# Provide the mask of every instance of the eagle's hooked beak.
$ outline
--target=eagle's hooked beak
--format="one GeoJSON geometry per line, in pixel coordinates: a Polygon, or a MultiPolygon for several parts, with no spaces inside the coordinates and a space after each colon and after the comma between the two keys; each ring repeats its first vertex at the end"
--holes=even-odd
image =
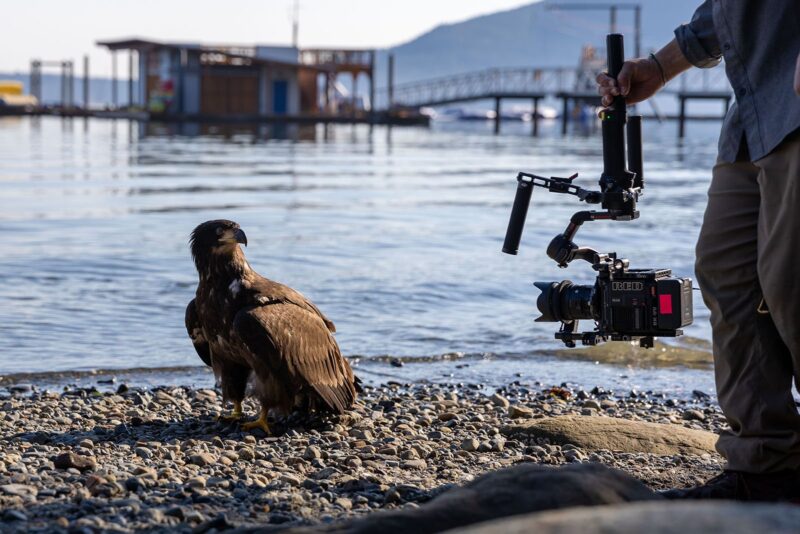
{"type": "Polygon", "coordinates": [[[240,229],[241,228],[237,229],[234,235],[236,242],[244,245],[247,246],[247,238],[244,232],[244,231],[240,229]]]}

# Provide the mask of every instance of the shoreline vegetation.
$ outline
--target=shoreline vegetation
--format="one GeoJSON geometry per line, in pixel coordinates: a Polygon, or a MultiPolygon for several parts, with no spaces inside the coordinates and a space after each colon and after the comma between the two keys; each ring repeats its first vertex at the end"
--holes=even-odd
{"type": "MultiPolygon", "coordinates": [[[[712,397],[699,391],[686,400],[651,392],[590,390],[512,383],[491,392],[469,384],[394,383],[366,387],[357,406],[343,416],[305,419],[293,417],[272,424],[274,436],[241,431],[237,425],[216,422],[221,410],[221,396],[214,389],[186,387],[138,387],[122,381],[103,392],[91,387],[65,387],[60,393],[8,386],[0,398],[0,531],[122,531],[161,530],[204,532],[274,526],[318,529],[356,518],[385,517],[374,512],[426,509],[465,484],[479,484],[486,473],[529,466],[566,466],[596,470],[605,465],[628,474],[629,484],[643,484],[646,491],[694,485],[718,473],[723,461],[713,450],[714,434],[724,426],[724,418],[712,397]]],[[[245,412],[254,417],[255,405],[248,400],[245,412]]],[[[610,475],[596,473],[584,478],[587,482],[610,475]]]]}

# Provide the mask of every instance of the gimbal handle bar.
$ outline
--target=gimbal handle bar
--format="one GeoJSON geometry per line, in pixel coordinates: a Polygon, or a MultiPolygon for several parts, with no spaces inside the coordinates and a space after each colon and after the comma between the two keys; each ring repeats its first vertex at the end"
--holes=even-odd
{"type": "MultiPolygon", "coordinates": [[[[548,178],[521,171],[517,176],[518,186],[502,251],[508,254],[517,255],[523,229],[534,186],[545,188],[550,192],[573,195],[589,204],[598,204],[604,201],[606,193],[588,190],[575,185],[571,182],[579,175],[577,173],[567,178],[552,177],[548,178]]],[[[553,247],[557,240],[562,242],[568,250],[587,251],[585,255],[578,253],[578,257],[594,263],[592,259],[596,253],[590,249],[579,249],[572,242],[577,231],[584,222],[596,220],[630,220],[638,217],[640,212],[610,211],[581,211],[574,214],[564,233],[560,234],[553,240],[548,248],[548,255],[555,260],[564,268],[576,255],[564,251],[557,253],[553,247]]],[[[635,204],[637,191],[625,191],[618,194],[632,196],[631,203],[635,204]]]]}
{"type": "MultiPolygon", "coordinates": [[[[605,212],[580,212],[574,216],[566,232],[562,235],[570,245],[578,226],[588,220],[610,219],[615,220],[631,220],[638,217],[636,206],[639,194],[644,186],[642,169],[641,116],[627,117],[625,98],[619,95],[614,98],[612,106],[601,111],[604,169],[600,181],[600,191],[590,191],[571,184],[577,174],[569,178],[546,178],[527,173],[519,173],[517,190],[502,250],[506,254],[517,255],[534,186],[547,188],[551,192],[571,194],[588,203],[601,203],[605,212]],[[593,213],[590,217],[580,213],[593,213]],[[576,225],[576,217],[582,218],[576,225]]],[[[610,76],[617,78],[624,62],[623,36],[619,34],[611,34],[607,36],[608,71],[610,76]]],[[[565,266],[571,259],[565,263],[558,260],[560,265],[565,266]]]]}

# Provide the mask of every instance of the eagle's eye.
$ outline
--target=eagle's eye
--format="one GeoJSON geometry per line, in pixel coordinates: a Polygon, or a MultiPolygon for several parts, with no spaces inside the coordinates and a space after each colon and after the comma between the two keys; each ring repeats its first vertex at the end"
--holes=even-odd
{"type": "Polygon", "coordinates": [[[217,227],[216,231],[216,235],[219,236],[221,236],[223,234],[224,230],[222,227],[217,227]]]}

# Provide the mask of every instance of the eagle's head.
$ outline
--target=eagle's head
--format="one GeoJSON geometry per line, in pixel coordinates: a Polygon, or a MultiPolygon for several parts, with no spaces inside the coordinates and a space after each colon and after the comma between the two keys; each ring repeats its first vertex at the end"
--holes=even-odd
{"type": "Polygon", "coordinates": [[[191,234],[190,243],[191,252],[198,269],[202,266],[219,261],[228,262],[236,256],[241,254],[238,244],[247,245],[247,239],[245,234],[237,223],[229,220],[211,220],[198,225],[191,234]]]}

